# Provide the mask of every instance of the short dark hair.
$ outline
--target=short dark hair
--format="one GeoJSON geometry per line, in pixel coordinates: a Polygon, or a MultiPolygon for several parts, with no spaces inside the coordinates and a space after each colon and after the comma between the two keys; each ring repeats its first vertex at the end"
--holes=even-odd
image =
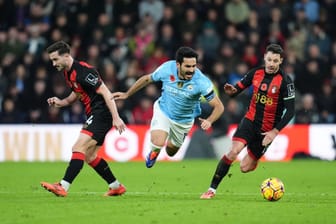
{"type": "Polygon", "coordinates": [[[280,54],[281,57],[283,57],[284,52],[282,48],[279,44],[277,44],[271,43],[273,44],[269,44],[266,48],[266,53],[270,51],[271,52],[275,53],[276,54],[280,54]]]}
{"type": "Polygon", "coordinates": [[[182,63],[185,57],[186,58],[196,58],[197,61],[198,57],[198,53],[194,50],[192,48],[183,46],[184,47],[180,47],[176,52],[175,60],[179,63],[182,63]]]}
{"type": "Polygon", "coordinates": [[[62,41],[58,41],[54,43],[49,46],[46,50],[48,54],[53,53],[51,52],[56,52],[56,51],[61,55],[66,53],[70,53],[70,48],[69,44],[65,43],[67,42],[62,41]]]}

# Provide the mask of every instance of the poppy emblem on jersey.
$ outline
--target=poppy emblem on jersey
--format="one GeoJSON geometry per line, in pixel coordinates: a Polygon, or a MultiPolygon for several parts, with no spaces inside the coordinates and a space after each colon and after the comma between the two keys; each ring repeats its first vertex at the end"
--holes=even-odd
{"type": "Polygon", "coordinates": [[[174,75],[170,75],[170,81],[173,82],[175,81],[175,79],[174,75]]]}
{"type": "Polygon", "coordinates": [[[267,89],[267,84],[266,83],[262,83],[260,88],[262,91],[266,91],[267,89]]]}
{"type": "Polygon", "coordinates": [[[94,86],[98,83],[98,77],[94,75],[91,73],[90,73],[86,76],[85,81],[86,81],[90,84],[94,86]]]}
{"type": "Polygon", "coordinates": [[[271,93],[274,93],[272,94],[276,93],[278,88],[276,87],[278,86],[272,86],[271,91],[271,93]]]}

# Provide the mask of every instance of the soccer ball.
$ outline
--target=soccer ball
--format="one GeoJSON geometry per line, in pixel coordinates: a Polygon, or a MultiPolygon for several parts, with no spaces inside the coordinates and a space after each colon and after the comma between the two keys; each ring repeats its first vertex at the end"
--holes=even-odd
{"type": "Polygon", "coordinates": [[[283,197],[285,191],[283,182],[278,178],[272,177],[273,178],[268,178],[263,181],[260,188],[262,196],[267,200],[270,201],[277,201],[283,197]]]}

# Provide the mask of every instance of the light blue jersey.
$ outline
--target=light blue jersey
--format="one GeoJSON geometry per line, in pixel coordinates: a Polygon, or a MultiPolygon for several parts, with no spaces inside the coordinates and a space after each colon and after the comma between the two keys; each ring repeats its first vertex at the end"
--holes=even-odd
{"type": "Polygon", "coordinates": [[[191,123],[195,118],[201,114],[200,101],[201,96],[204,96],[207,101],[209,101],[215,97],[215,94],[213,90],[213,85],[209,78],[202,73],[198,68],[195,72],[191,80],[181,80],[178,78],[176,60],[172,60],[164,63],[160,66],[152,73],[151,77],[154,82],[161,81],[162,83],[162,93],[159,99],[158,98],[160,108],[170,119],[179,123],[191,123]]]}

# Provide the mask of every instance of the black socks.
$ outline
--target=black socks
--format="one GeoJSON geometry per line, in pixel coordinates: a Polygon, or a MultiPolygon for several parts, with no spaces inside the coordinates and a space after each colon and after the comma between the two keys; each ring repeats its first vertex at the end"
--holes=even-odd
{"type": "Polygon", "coordinates": [[[90,163],[89,164],[108,184],[110,184],[116,180],[116,179],[112,172],[107,163],[103,158],[97,157],[95,157],[97,158],[90,163]]]}
{"type": "Polygon", "coordinates": [[[229,160],[226,156],[223,156],[223,157],[219,162],[216,169],[215,173],[211,182],[210,188],[217,189],[218,186],[224,177],[228,172],[233,161],[229,160]]]}
{"type": "Polygon", "coordinates": [[[80,152],[73,152],[72,157],[66,170],[63,180],[68,181],[66,182],[72,183],[81,170],[84,164],[85,156],[86,155],[80,152]]]}

